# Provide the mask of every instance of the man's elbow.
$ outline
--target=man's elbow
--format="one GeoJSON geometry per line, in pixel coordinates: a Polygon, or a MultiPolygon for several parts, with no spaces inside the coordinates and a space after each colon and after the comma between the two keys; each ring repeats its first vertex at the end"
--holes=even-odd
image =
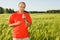
{"type": "Polygon", "coordinates": [[[33,23],[29,23],[29,26],[33,25],[31,24],[33,23]]]}

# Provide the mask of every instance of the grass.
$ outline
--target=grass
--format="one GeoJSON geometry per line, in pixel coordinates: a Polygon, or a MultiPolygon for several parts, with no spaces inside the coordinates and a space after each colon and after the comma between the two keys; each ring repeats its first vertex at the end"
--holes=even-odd
{"type": "MultiPolygon", "coordinates": [[[[33,23],[31,27],[29,27],[29,30],[28,28],[30,35],[30,39],[33,40],[60,40],[60,14],[40,14],[34,13],[36,14],[30,14],[32,19],[33,23]]],[[[0,40],[12,40],[12,28],[8,27],[8,22],[9,16],[12,14],[0,14],[0,40]]]]}

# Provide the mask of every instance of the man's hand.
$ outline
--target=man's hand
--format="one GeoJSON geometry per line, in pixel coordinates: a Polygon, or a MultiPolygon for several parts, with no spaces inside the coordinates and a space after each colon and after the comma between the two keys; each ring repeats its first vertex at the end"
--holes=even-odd
{"type": "Polygon", "coordinates": [[[26,17],[23,13],[22,18],[25,19],[26,19],[26,17]]]}
{"type": "Polygon", "coordinates": [[[9,27],[11,27],[19,25],[23,22],[19,21],[18,22],[11,24],[9,24],[9,27]]]}
{"type": "Polygon", "coordinates": [[[26,25],[31,26],[31,25],[28,21],[25,15],[23,13],[22,18],[25,20],[26,24],[26,25]]]}

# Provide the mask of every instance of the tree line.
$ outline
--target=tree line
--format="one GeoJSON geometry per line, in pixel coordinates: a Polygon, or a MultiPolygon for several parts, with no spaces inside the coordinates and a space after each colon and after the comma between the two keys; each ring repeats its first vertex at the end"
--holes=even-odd
{"type": "MultiPolygon", "coordinates": [[[[48,10],[46,11],[29,11],[29,13],[60,13],[60,10],[48,10]]],[[[15,12],[14,11],[14,9],[8,8],[10,9],[6,8],[5,9],[2,7],[0,7],[0,14],[11,13],[15,12]]]]}
{"type": "Polygon", "coordinates": [[[14,11],[14,9],[8,8],[10,9],[6,8],[5,9],[2,7],[0,7],[0,14],[9,13],[15,12],[14,11]]]}
{"type": "Polygon", "coordinates": [[[60,13],[60,10],[48,10],[46,11],[28,11],[31,13],[60,13]]]}

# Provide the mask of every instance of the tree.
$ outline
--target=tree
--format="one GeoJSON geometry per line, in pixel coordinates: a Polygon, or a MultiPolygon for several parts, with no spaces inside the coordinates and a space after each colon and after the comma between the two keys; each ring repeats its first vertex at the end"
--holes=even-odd
{"type": "Polygon", "coordinates": [[[0,7],[0,14],[4,13],[4,8],[0,7]]]}
{"type": "Polygon", "coordinates": [[[8,9],[8,13],[13,13],[14,11],[14,9],[10,9],[12,8],[8,9]]]}

